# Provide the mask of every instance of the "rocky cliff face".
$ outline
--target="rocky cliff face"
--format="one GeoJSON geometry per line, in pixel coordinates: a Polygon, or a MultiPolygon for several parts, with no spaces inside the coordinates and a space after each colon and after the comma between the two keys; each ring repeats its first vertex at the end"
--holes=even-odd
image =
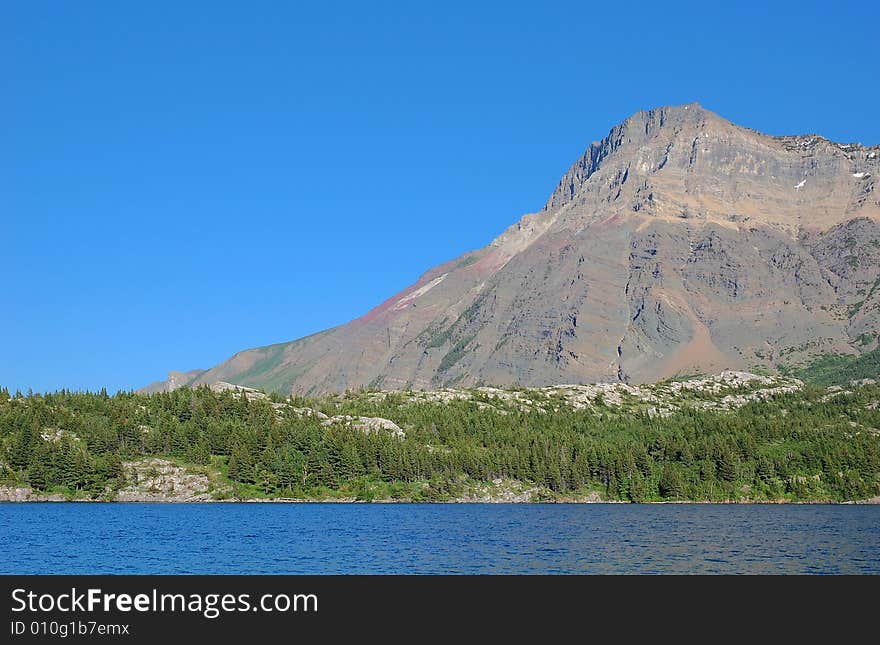
{"type": "Polygon", "coordinates": [[[540,212],[526,215],[486,247],[429,270],[415,284],[348,324],[291,342],[243,351],[210,370],[151,387],[224,382],[309,394],[367,386],[388,389],[417,389],[484,384],[536,386],[603,381],[650,382],[681,372],[775,367],[800,362],[820,353],[855,353],[875,348],[880,327],[880,194],[873,189],[880,170],[880,148],[838,144],[816,136],[773,137],[739,127],[694,104],[637,113],[615,128],[572,165],[540,212]]]}

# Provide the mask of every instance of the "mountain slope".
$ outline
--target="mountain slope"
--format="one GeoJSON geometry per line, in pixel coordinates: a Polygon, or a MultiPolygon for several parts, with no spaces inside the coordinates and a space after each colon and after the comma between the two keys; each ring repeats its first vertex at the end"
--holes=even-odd
{"type": "Polygon", "coordinates": [[[593,145],[568,170],[541,211],[524,216],[489,245],[429,270],[413,285],[350,323],[292,342],[243,351],[218,366],[195,375],[188,386],[221,381],[274,390],[311,394],[367,386],[388,389],[416,389],[481,384],[534,386],[602,381],[650,382],[682,372],[762,367],[772,369],[825,353],[852,354],[873,349],[880,326],[880,197],[873,187],[880,170],[880,148],[837,144],[816,136],[771,137],[733,124],[695,104],[638,112],[593,145]]]}

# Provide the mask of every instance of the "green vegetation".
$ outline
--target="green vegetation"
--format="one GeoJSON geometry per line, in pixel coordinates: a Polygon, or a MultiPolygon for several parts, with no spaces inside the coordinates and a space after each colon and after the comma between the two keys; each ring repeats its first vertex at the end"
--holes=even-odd
{"type": "Polygon", "coordinates": [[[450,328],[437,331],[432,331],[430,336],[424,340],[423,346],[428,349],[438,348],[443,346],[450,340],[451,334],[450,328]]]}
{"type": "Polygon", "coordinates": [[[870,299],[880,286],[880,277],[878,277],[873,284],[867,296],[863,300],[848,306],[847,310],[849,319],[850,318],[854,317],[861,309],[864,304],[870,300],[870,299]]]}
{"type": "Polygon", "coordinates": [[[455,269],[463,268],[471,265],[478,261],[478,258],[474,255],[470,255],[472,256],[467,257],[460,261],[455,265],[455,269]]]}
{"type": "Polygon", "coordinates": [[[475,338],[475,333],[458,341],[442,358],[438,367],[440,373],[447,371],[465,355],[467,348],[475,338]]]}
{"type": "Polygon", "coordinates": [[[870,385],[833,398],[817,387],[747,404],[734,412],[682,409],[668,417],[651,416],[634,404],[617,407],[597,401],[593,409],[576,410],[551,397],[552,413],[504,402],[475,392],[472,401],[414,402],[403,392],[383,398],[362,392],[316,400],[297,398],[290,406],[305,406],[330,414],[389,418],[406,431],[403,439],[385,431],[367,432],[342,425],[323,425],[316,416],[299,418],[289,407],[277,406],[278,396],[250,401],[236,393],[187,388],[155,395],[62,392],[14,397],[0,389],[0,485],[28,485],[39,491],[59,491],[74,497],[107,497],[125,484],[125,462],[156,456],[209,471],[223,497],[264,497],[444,500],[458,497],[496,480],[517,482],[545,499],[568,498],[594,491],[609,499],[640,501],[675,500],[842,500],[866,498],[880,494],[880,386],[870,385]]]}
{"type": "Polygon", "coordinates": [[[880,373],[880,346],[871,351],[858,356],[844,355],[825,355],[814,360],[808,367],[793,371],[794,375],[809,383],[822,386],[846,384],[853,380],[869,378],[877,378],[880,373]]]}
{"type": "MultiPolygon", "coordinates": [[[[239,375],[239,381],[243,383],[250,383],[263,377],[269,372],[280,365],[283,359],[284,351],[288,347],[289,343],[283,343],[252,350],[260,356],[249,369],[239,375]]],[[[274,389],[270,387],[267,389],[274,389]]]]}
{"type": "MultiPolygon", "coordinates": [[[[459,316],[453,324],[445,328],[447,321],[445,317],[438,327],[433,326],[421,333],[417,338],[418,342],[427,349],[441,348],[455,338],[460,336],[470,323],[472,323],[478,314],[485,296],[481,296],[459,316]]],[[[461,358],[465,347],[475,338],[475,333],[464,338],[460,338],[444,356],[439,367],[440,372],[446,371],[461,358]]]]}
{"type": "Polygon", "coordinates": [[[862,346],[866,346],[871,344],[876,336],[875,334],[871,333],[861,333],[855,340],[862,346]]]}

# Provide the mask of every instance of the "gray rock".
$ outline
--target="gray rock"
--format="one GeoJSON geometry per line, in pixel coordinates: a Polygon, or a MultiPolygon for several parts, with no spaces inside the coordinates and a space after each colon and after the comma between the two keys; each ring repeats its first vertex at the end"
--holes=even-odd
{"type": "Polygon", "coordinates": [[[118,491],[115,501],[128,502],[194,502],[211,501],[213,496],[209,493],[210,483],[206,474],[192,473],[168,460],[159,458],[148,458],[123,464],[127,485],[118,491]]]}
{"type": "Polygon", "coordinates": [[[0,502],[57,502],[64,501],[64,497],[59,494],[53,494],[39,493],[28,487],[0,486],[0,502]]]}
{"type": "Polygon", "coordinates": [[[384,418],[359,416],[355,417],[348,415],[336,415],[326,419],[321,425],[326,426],[340,425],[350,427],[365,433],[373,433],[384,431],[399,439],[405,438],[405,432],[394,422],[384,418]]]}

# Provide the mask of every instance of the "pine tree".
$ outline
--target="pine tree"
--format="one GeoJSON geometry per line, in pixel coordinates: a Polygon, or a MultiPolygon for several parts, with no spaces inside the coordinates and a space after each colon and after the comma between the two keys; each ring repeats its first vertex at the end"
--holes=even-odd
{"type": "Polygon", "coordinates": [[[659,482],[659,492],[662,497],[667,498],[680,498],[684,496],[684,482],[678,470],[670,464],[665,464],[659,482]]]}
{"type": "Polygon", "coordinates": [[[720,455],[717,459],[717,467],[719,475],[726,481],[731,482],[735,481],[738,476],[739,462],[732,450],[725,446],[721,451],[720,455]]]}
{"type": "Polygon", "coordinates": [[[28,482],[33,489],[38,490],[46,490],[50,484],[48,470],[45,463],[40,459],[34,459],[28,466],[28,482]]]}

